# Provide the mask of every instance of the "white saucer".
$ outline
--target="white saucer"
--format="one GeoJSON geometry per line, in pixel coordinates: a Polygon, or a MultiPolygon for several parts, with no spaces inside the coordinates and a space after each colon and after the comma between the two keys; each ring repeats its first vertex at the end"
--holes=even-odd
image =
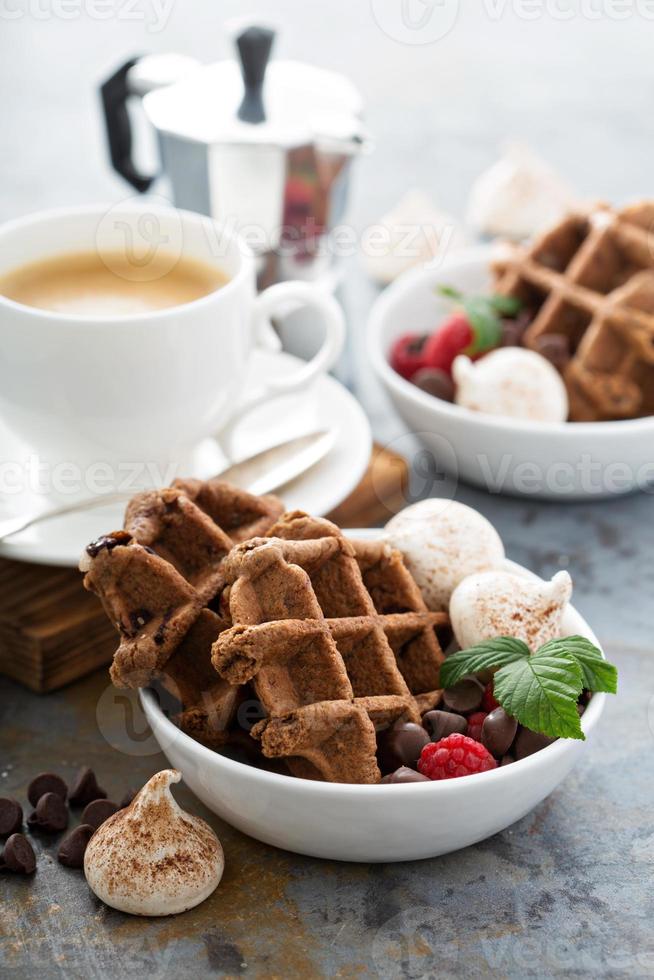
{"type": "MultiPolygon", "coordinates": [[[[296,435],[322,428],[335,429],[334,445],[326,457],[304,474],[277,491],[289,509],[302,509],[319,516],[337,506],[358,484],[369,463],[372,443],[369,423],[359,403],[340,383],[330,376],[322,376],[308,389],[300,393],[277,398],[262,408],[252,412],[235,431],[232,446],[233,457],[239,458],[296,435]]],[[[0,556],[32,563],[76,567],[83,548],[100,534],[122,527],[124,505],[112,504],[87,512],[43,522],[0,543],[0,556]]],[[[273,374],[283,375],[297,369],[298,359],[291,355],[256,352],[253,356],[250,372],[250,385],[255,386],[273,374]]],[[[211,477],[221,453],[216,443],[197,449],[193,471],[185,475],[203,478],[211,477]]],[[[29,452],[0,426],[0,460],[22,460],[29,452]]],[[[21,506],[33,508],[34,498],[25,493],[11,498],[9,514],[21,513],[21,506]]],[[[5,496],[0,507],[5,508],[7,500],[5,496]]]]}

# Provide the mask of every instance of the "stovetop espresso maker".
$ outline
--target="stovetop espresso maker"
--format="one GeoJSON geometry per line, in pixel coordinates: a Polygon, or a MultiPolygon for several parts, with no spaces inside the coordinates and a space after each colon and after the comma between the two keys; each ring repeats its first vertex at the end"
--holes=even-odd
{"type": "Polygon", "coordinates": [[[352,160],[369,144],[362,120],[362,97],[345,76],[299,62],[270,60],[276,34],[266,27],[250,26],[235,38],[239,58],[204,66],[182,55],[154,55],[132,59],[118,69],[101,87],[111,161],[116,171],[139,192],[147,192],[159,175],[169,178],[174,205],[209,215],[242,232],[257,255],[260,286],[285,279],[333,279],[334,263],[329,233],[344,220],[352,160]],[[161,162],[160,175],[140,173],[133,156],[133,137],[127,101],[133,96],[141,99],[144,113],[156,132],[161,162]]]}

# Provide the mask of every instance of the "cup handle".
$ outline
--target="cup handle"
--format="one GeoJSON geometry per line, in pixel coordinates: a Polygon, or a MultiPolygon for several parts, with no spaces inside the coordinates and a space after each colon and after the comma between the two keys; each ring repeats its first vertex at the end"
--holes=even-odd
{"type": "Polygon", "coordinates": [[[270,321],[276,312],[291,308],[305,307],[322,319],[325,331],[323,343],[317,353],[305,364],[289,376],[271,379],[266,386],[266,394],[295,391],[305,387],[318,375],[329,370],[333,365],[342,351],[345,339],[345,322],[341,307],[331,294],[321,287],[300,281],[290,281],[273,285],[260,294],[255,301],[253,328],[256,346],[279,350],[281,345],[270,321]]]}
{"type": "Polygon", "coordinates": [[[288,376],[270,379],[237,406],[237,414],[221,432],[219,441],[223,447],[227,446],[235,428],[245,415],[273,397],[300,390],[308,385],[320,374],[327,371],[336,361],[343,348],[345,337],[345,321],[341,307],[331,294],[318,286],[300,281],[290,281],[273,285],[260,294],[255,301],[252,326],[255,347],[277,352],[281,350],[281,342],[270,321],[272,316],[283,309],[305,307],[313,311],[322,318],[325,329],[325,338],[319,350],[308,362],[288,376]]]}

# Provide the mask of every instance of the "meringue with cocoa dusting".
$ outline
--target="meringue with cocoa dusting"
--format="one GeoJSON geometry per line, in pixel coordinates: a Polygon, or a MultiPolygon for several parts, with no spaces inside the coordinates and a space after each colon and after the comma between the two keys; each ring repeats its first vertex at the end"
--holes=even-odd
{"type": "Polygon", "coordinates": [[[558,571],[548,583],[534,575],[518,574],[504,569],[495,569],[468,576],[454,590],[450,603],[450,613],[452,628],[459,646],[466,649],[498,636],[510,636],[524,641],[533,651],[561,634],[562,617],[572,593],[572,581],[568,571],[558,571]]]}
{"type": "Polygon", "coordinates": [[[130,914],[148,916],[162,916],[180,913],[201,903],[214,891],[221,879],[224,867],[223,851],[219,840],[205,821],[182,811],[170,792],[170,784],[181,780],[181,773],[173,768],[156,773],[138,793],[130,805],[108,818],[92,836],[84,855],[84,872],[90,888],[107,905],[130,914]]]}

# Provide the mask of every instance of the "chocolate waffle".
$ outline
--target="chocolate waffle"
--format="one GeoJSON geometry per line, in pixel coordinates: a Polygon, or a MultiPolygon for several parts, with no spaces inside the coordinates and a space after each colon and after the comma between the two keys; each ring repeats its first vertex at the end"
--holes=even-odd
{"type": "Polygon", "coordinates": [[[563,372],[569,395],[571,421],[589,421],[628,418],[654,414],[654,241],[650,235],[654,226],[654,202],[642,202],[617,212],[602,204],[585,213],[570,215],[527,248],[515,248],[495,265],[496,293],[518,297],[534,316],[524,335],[525,346],[542,351],[550,336],[564,337],[571,357],[563,372]]]}
{"type": "MultiPolygon", "coordinates": [[[[338,609],[334,609],[334,582],[324,583],[325,570],[322,579],[313,574],[312,581],[316,583],[330,610],[329,616],[333,631],[343,646],[345,628],[336,624],[335,617],[365,617],[377,614],[395,657],[397,665],[412,695],[418,699],[421,712],[434,708],[440,699],[438,687],[440,665],[443,659],[442,647],[446,646],[450,639],[449,618],[446,614],[434,614],[429,611],[419,588],[405,564],[401,553],[382,541],[348,540],[357,562],[358,573],[353,569],[347,582],[339,573],[333,577],[346,585],[347,602],[340,601],[338,609]]],[[[346,541],[337,526],[326,520],[311,517],[301,512],[290,512],[270,528],[269,535],[292,540],[311,539],[334,536],[346,541]]]]}
{"type": "MultiPolygon", "coordinates": [[[[372,594],[366,587],[354,544],[346,539],[335,525],[297,513],[287,515],[269,530],[271,537],[254,539],[235,547],[224,562],[230,613],[234,626],[219,635],[211,658],[220,675],[234,685],[252,681],[268,717],[253,728],[252,734],[261,739],[264,755],[283,757],[294,774],[317,779],[345,782],[377,782],[380,776],[376,761],[376,729],[400,719],[419,721],[421,711],[438,702],[438,667],[443,657],[433,629],[447,618],[422,609],[388,614],[376,609],[372,594]],[[432,683],[432,689],[411,690],[401,670],[403,658],[408,676],[418,685],[432,683]],[[414,694],[427,695],[419,704],[414,694]]],[[[378,595],[390,606],[389,589],[382,585],[382,562],[397,565],[391,550],[364,549],[363,563],[378,595]]],[[[405,569],[405,594],[398,600],[405,604],[421,605],[405,569]]]]}
{"type": "Polygon", "coordinates": [[[211,645],[229,624],[206,605],[216,600],[223,588],[222,561],[235,542],[255,532],[264,532],[284,508],[275,497],[256,497],[222,482],[177,481],[172,488],[139,494],[130,501],[126,513],[126,531],[115,532],[90,545],[80,567],[86,572],[85,586],[99,596],[108,615],[120,634],[120,643],[109,674],[117,687],[141,687],[156,681],[178,700],[182,711],[175,717],[179,727],[211,747],[224,744],[243,693],[219,678],[210,664],[211,645]]]}
{"type": "Polygon", "coordinates": [[[284,509],[282,503],[274,496],[257,497],[221,481],[177,480],[171,488],[141,493],[132,498],[127,507],[124,526],[136,542],[151,548],[174,566],[207,604],[220,592],[224,584],[221,568],[223,559],[235,543],[265,532],[284,509]]]}
{"type": "Polygon", "coordinates": [[[227,740],[226,732],[241,699],[241,693],[219,678],[211,666],[210,653],[213,643],[228,624],[220,616],[203,606],[200,597],[170,563],[134,541],[127,532],[121,531],[104,537],[90,545],[79,567],[86,572],[84,586],[99,596],[107,614],[119,632],[120,640],[110,671],[111,680],[118,688],[138,688],[157,682],[179,702],[180,710],[175,719],[180,728],[211,747],[222,745],[227,740]]]}

